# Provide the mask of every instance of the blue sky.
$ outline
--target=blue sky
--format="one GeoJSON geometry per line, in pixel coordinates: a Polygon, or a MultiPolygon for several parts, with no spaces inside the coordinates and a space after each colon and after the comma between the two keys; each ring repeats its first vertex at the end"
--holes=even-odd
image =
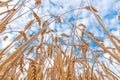
{"type": "MultiPolygon", "coordinates": [[[[86,25],[86,31],[88,31],[94,34],[95,37],[103,39],[105,46],[112,46],[112,45],[109,40],[105,33],[104,33],[102,28],[100,26],[92,13],[93,12],[91,12],[87,10],[81,10],[79,11],[77,10],[64,15],[62,18],[62,23],[61,25],[56,21],[49,26],[50,28],[55,30],[57,35],[59,35],[62,33],[70,34],[71,36],[71,28],[73,29],[74,26],[73,25],[69,25],[67,24],[68,22],[69,21],[74,24],[76,23],[77,24],[81,23],[85,25],[86,25]],[[78,15],[78,18],[75,17],[78,15]]],[[[113,34],[118,37],[120,37],[120,22],[117,18],[119,13],[120,13],[120,1],[118,0],[88,0],[90,1],[90,5],[97,9],[98,11],[98,13],[102,19],[106,27],[109,32],[109,33],[113,34]]],[[[86,2],[86,0],[42,0],[42,4],[39,6],[40,8],[38,12],[39,16],[50,15],[50,16],[43,18],[42,21],[46,20],[48,18],[52,17],[56,15],[60,15],[67,11],[81,7],[84,7],[88,5],[86,2]]],[[[24,26],[26,25],[28,21],[33,19],[34,18],[32,12],[30,12],[28,13],[20,18],[19,18],[13,22],[7,25],[7,29],[6,32],[11,32],[9,33],[5,33],[3,36],[3,33],[0,33],[0,49],[1,49],[7,46],[15,37],[15,36],[19,34],[15,32],[10,33],[12,32],[11,31],[19,30],[23,30],[24,26]],[[5,41],[2,40],[2,36],[3,38],[6,34],[10,38],[5,41]]],[[[28,31],[29,34],[33,34],[33,35],[38,32],[41,28],[41,26],[38,26],[37,23],[35,23],[30,30],[31,31],[28,31]]],[[[85,35],[85,39],[89,42],[91,42],[91,48],[94,49],[98,48],[99,50],[99,46],[96,43],[92,41],[87,37],[85,35]]],[[[14,18],[13,19],[19,15],[29,10],[29,8],[25,6],[14,16],[14,18]]],[[[34,7],[34,0],[30,0],[26,5],[32,8],[34,7]]],[[[13,4],[17,2],[19,0],[14,0],[9,4],[13,4]]],[[[8,9],[4,8],[0,8],[0,12],[1,12],[8,9]]],[[[75,50],[75,54],[82,52],[75,49],[75,50]]],[[[37,8],[33,10],[36,12],[37,12],[37,8]]],[[[110,56],[105,54],[106,57],[108,57],[110,56]]],[[[2,18],[2,16],[0,16],[0,21],[2,18]]],[[[76,44],[78,43],[76,39],[76,44]]],[[[65,39],[64,37],[63,39],[65,39]]]]}
{"type": "MultiPolygon", "coordinates": [[[[50,25],[50,28],[55,30],[57,34],[60,34],[64,32],[64,33],[71,34],[71,29],[69,29],[74,27],[73,25],[69,25],[67,24],[69,20],[72,24],[79,23],[77,24],[81,23],[87,26],[86,31],[88,31],[94,34],[95,37],[100,38],[104,40],[107,40],[107,38],[105,34],[100,26],[92,13],[93,12],[91,12],[87,10],[78,10],[80,11],[76,10],[66,14],[62,17],[62,23],[61,25],[56,21],[50,25]],[[75,17],[78,15],[78,18],[75,17]]],[[[98,11],[98,13],[102,19],[107,29],[110,33],[116,35],[118,38],[120,34],[120,21],[118,21],[117,17],[120,11],[120,7],[119,5],[120,1],[118,0],[90,0],[90,5],[97,9],[98,11]]],[[[60,15],[67,11],[77,8],[82,7],[84,7],[88,5],[86,2],[86,0],[63,0],[65,1],[59,0],[42,0],[42,4],[39,6],[40,8],[38,12],[39,16],[50,15],[50,16],[43,18],[42,22],[43,21],[48,18],[52,17],[56,15],[60,15]]],[[[4,35],[9,35],[9,39],[5,42],[6,41],[2,41],[2,38],[0,40],[1,43],[0,44],[2,45],[1,48],[6,46],[8,46],[3,43],[8,43],[17,35],[19,35],[15,32],[12,33],[12,31],[19,30],[23,30],[24,26],[26,25],[28,21],[34,18],[32,12],[30,12],[25,15],[21,17],[7,25],[8,30],[6,31],[11,32],[3,35],[2,34],[1,32],[0,38],[1,37],[4,37],[4,35]]],[[[30,34],[34,34],[38,32],[41,28],[35,23],[32,28],[28,31],[30,34]]],[[[19,15],[30,9],[24,5],[21,10],[15,15],[13,19],[19,15]]],[[[30,0],[26,5],[32,8],[34,7],[34,0],[30,0]]],[[[91,46],[93,48],[97,46],[94,42],[89,39],[87,40],[90,41],[92,43],[91,46]]],[[[10,5],[15,3],[19,0],[13,0],[10,4],[10,5]]],[[[0,7],[1,12],[7,9],[3,7],[1,9],[0,7]]],[[[36,11],[37,11],[37,8],[33,10],[36,11]]],[[[2,16],[0,16],[1,18],[2,20],[2,16]]],[[[110,46],[109,44],[106,46],[110,46]]]]}

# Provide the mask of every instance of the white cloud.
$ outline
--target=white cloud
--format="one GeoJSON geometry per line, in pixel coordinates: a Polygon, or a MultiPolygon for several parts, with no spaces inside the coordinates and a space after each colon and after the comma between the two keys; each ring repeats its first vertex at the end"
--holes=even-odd
{"type": "MultiPolygon", "coordinates": [[[[91,3],[91,5],[97,9],[99,14],[102,18],[104,22],[107,27],[107,29],[114,28],[117,30],[112,30],[110,33],[114,34],[115,36],[120,37],[120,26],[117,22],[117,16],[116,14],[114,18],[108,19],[103,17],[108,14],[110,10],[115,10],[119,12],[120,8],[119,5],[120,1],[119,0],[116,4],[115,1],[116,0],[92,0],[91,3]]],[[[81,6],[83,6],[81,7],[88,5],[82,0],[51,0],[53,3],[57,5],[56,7],[49,3],[49,0],[42,0],[42,3],[39,12],[38,11],[40,18],[43,15],[51,14],[60,15],[63,13],[72,9],[78,8],[80,6],[81,2],[83,2],[81,6]]],[[[97,27],[95,27],[96,24],[98,24],[95,18],[91,12],[86,10],[81,10],[79,17],[81,17],[82,18],[77,21],[77,24],[82,23],[86,25],[88,30],[94,33],[95,36],[101,36],[99,35],[106,36],[101,32],[99,31],[97,27]],[[90,26],[90,25],[94,25],[94,26],[90,26]]],[[[13,22],[7,25],[10,26],[13,30],[20,29],[18,30],[23,30],[24,26],[26,25],[29,20],[33,19],[33,18],[32,14],[28,13],[22,17],[19,18],[13,22]]],[[[51,29],[57,28],[58,32],[56,33],[59,35],[62,33],[70,34],[71,30],[69,28],[70,26],[65,23],[62,24],[62,27],[56,26],[56,23],[52,23],[50,26],[51,29]]],[[[8,34],[4,34],[9,36],[8,37],[10,38],[6,41],[2,41],[1,43],[2,48],[5,48],[11,41],[16,35],[17,34],[11,34],[7,33],[8,34]]],[[[49,59],[45,61],[46,67],[52,67],[54,63],[53,60],[54,59],[49,59]],[[51,61],[52,65],[48,62],[51,61]]],[[[113,46],[108,37],[105,37],[104,44],[105,46],[109,47],[113,46]]],[[[22,10],[17,13],[14,17],[14,18],[30,9],[26,7],[23,7],[22,10]]],[[[77,12],[76,10],[76,13],[74,12],[69,13],[65,15],[64,14],[64,18],[66,18],[70,16],[72,16],[76,17],[77,12]]],[[[34,0],[29,0],[31,1],[26,4],[30,7],[34,7],[34,0]]],[[[38,31],[37,28],[39,26],[34,25],[31,29],[33,31],[38,31]]],[[[8,9],[4,7],[1,8],[0,6],[0,13],[8,9]]],[[[18,0],[13,0],[9,5],[15,4],[18,0]]],[[[104,58],[105,57],[109,58],[111,56],[107,54],[104,54],[104,58]]],[[[3,14],[1,17],[0,15],[0,19],[1,21],[4,16],[3,14]]],[[[30,58],[35,55],[31,54],[32,55],[28,56],[30,58]]],[[[42,19],[42,21],[49,18],[49,17],[42,19]]],[[[1,39],[4,35],[0,35],[0,37],[1,39]]],[[[110,63],[105,60],[103,61],[106,61],[108,65],[110,63]]],[[[114,71],[113,67],[111,66],[110,66],[113,70],[114,71]]],[[[114,15],[115,14],[111,14],[110,16],[114,15]]],[[[33,10],[36,11],[37,11],[37,9],[33,10]]],[[[69,49],[67,52],[69,53],[69,49]]],[[[15,49],[10,50],[12,51],[15,49]]],[[[64,45],[63,48],[65,48],[64,45]]],[[[70,48],[71,47],[67,48],[70,49],[70,48]]],[[[28,66],[28,65],[29,64],[25,65],[28,66]]]]}

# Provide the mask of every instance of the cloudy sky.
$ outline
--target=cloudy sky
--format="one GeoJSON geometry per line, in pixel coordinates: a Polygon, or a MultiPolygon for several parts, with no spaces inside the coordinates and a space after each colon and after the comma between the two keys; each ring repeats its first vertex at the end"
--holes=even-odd
{"type": "MultiPolygon", "coordinates": [[[[55,33],[59,35],[60,33],[64,33],[71,34],[71,29],[73,28],[72,24],[71,26],[67,24],[67,21],[69,21],[73,24],[78,24],[82,23],[82,24],[86,25],[86,31],[88,31],[94,34],[95,37],[105,40],[104,41],[105,46],[113,46],[110,42],[108,38],[101,27],[100,26],[92,12],[84,9],[85,10],[77,10],[67,13],[66,14],[62,16],[62,23],[61,25],[56,21],[49,26],[52,29],[54,29],[55,33]]],[[[100,16],[104,24],[109,32],[109,33],[113,34],[118,37],[120,37],[120,22],[118,19],[118,14],[120,14],[120,0],[88,0],[90,4],[93,7],[98,10],[97,14],[100,16]]],[[[40,17],[44,16],[45,15],[49,15],[43,18],[42,17],[42,21],[46,20],[46,19],[54,17],[56,15],[61,15],[66,12],[77,8],[88,6],[87,2],[86,2],[87,0],[42,0],[42,4],[33,10],[38,13],[40,17]],[[37,11],[38,9],[39,7],[39,11],[37,11]]],[[[13,31],[18,31],[23,30],[24,26],[26,25],[28,21],[32,20],[34,18],[32,12],[33,11],[29,11],[28,13],[23,16],[19,18],[7,25],[7,29],[5,32],[1,33],[0,34],[0,49],[2,49],[6,47],[11,41],[12,40],[19,34],[13,31]],[[10,38],[5,41],[3,41],[3,37],[6,35],[10,38]]],[[[13,18],[13,19],[27,11],[29,10],[31,10],[27,7],[34,8],[34,0],[29,0],[26,5],[22,7],[19,11],[13,18]]],[[[35,23],[28,33],[33,35],[38,32],[41,28],[41,27],[36,24],[38,23],[35,23]]],[[[91,42],[91,48],[94,49],[97,47],[96,43],[95,43],[89,39],[85,39],[89,41],[87,42],[91,42]]],[[[4,7],[0,7],[0,12],[6,11],[8,9],[4,7]]],[[[10,2],[9,5],[13,5],[19,0],[14,0],[10,2]]],[[[1,17],[0,15],[0,19],[1,21],[4,16],[3,14],[1,17]]],[[[105,57],[109,57],[110,56],[106,54],[105,57]]],[[[12,6],[8,8],[10,9],[11,7],[12,9],[12,6]]],[[[3,1],[5,0],[0,0],[3,1]]]]}
{"type": "MultiPolygon", "coordinates": [[[[101,38],[105,40],[107,40],[107,36],[106,38],[105,34],[92,13],[90,11],[86,10],[77,10],[66,14],[63,17],[63,24],[59,26],[57,22],[50,25],[50,28],[54,29],[55,31],[59,33],[64,31],[66,33],[70,33],[70,30],[67,28],[69,27],[66,23],[65,19],[66,19],[73,23],[82,23],[87,26],[86,30],[92,32],[90,33],[94,33],[94,36],[97,37],[101,38]],[[77,21],[76,19],[77,17],[77,21]]],[[[92,6],[98,10],[97,14],[101,17],[106,27],[109,32],[116,35],[117,36],[119,36],[120,32],[120,26],[119,28],[120,22],[117,18],[120,11],[120,1],[118,0],[89,0],[91,6],[92,6]]],[[[56,15],[60,15],[66,12],[67,11],[81,7],[84,7],[88,5],[86,1],[87,0],[42,0],[42,5],[41,3],[40,8],[38,12],[39,16],[50,15],[51,17],[56,15]]],[[[25,15],[19,18],[12,22],[7,26],[8,28],[8,32],[13,30],[23,30],[23,28],[28,21],[33,19],[32,11],[30,12],[29,12],[25,15]]],[[[33,8],[35,6],[34,4],[34,0],[29,0],[25,7],[24,5],[20,11],[15,15],[13,19],[19,15],[29,10],[29,8],[27,7],[26,6],[33,8]]],[[[39,28],[40,27],[32,27],[32,33],[36,32],[39,28]]],[[[9,39],[13,38],[16,33],[11,33],[11,36],[10,34],[6,34],[9,35],[9,39]]],[[[15,4],[18,0],[14,0],[10,2],[9,5],[11,5],[15,4]]],[[[0,12],[7,10],[5,9],[7,8],[4,7],[0,8],[0,12]]],[[[1,45],[4,46],[5,46],[3,41],[2,43],[2,39],[0,39],[1,45]]],[[[37,8],[33,10],[37,12],[37,8]]],[[[46,17],[42,20],[44,21],[47,17],[46,17]]],[[[2,16],[0,16],[1,20],[2,18],[2,16]]],[[[34,26],[36,26],[35,24],[34,26]]],[[[2,36],[1,34],[0,36],[2,36]]]]}

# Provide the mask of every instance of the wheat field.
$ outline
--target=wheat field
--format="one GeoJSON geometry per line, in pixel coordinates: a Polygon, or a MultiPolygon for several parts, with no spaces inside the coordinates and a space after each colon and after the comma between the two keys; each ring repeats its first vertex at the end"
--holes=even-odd
{"type": "MultiPolygon", "coordinates": [[[[43,4],[43,0],[33,0],[34,2],[34,7],[31,7],[27,5],[27,3],[32,0],[17,0],[19,1],[15,4],[11,5],[8,4],[15,0],[6,0],[4,1],[0,1],[0,8],[6,8],[6,11],[0,11],[0,37],[4,43],[5,47],[0,47],[0,80],[120,80],[120,46],[120,38],[110,33],[106,26],[105,26],[104,22],[99,14],[96,14],[99,12],[95,7],[91,6],[89,1],[85,0],[85,1],[87,5],[86,6],[73,9],[62,12],[62,14],[56,15],[45,15],[41,16],[38,12],[42,12],[39,7],[43,4]],[[111,41],[108,43],[113,45],[114,46],[107,47],[103,44],[105,40],[98,38],[96,38],[95,34],[94,34],[86,29],[88,28],[85,24],[81,23],[77,23],[77,19],[80,14],[78,12],[84,10],[86,10],[92,14],[109,41],[111,41]],[[50,26],[53,26],[53,23],[58,23],[56,24],[60,26],[63,25],[63,21],[66,21],[65,25],[69,27],[66,29],[70,31],[68,32],[63,32],[66,30],[56,33],[56,31],[50,26]],[[65,16],[66,15],[71,15],[69,14],[73,12],[77,13],[75,14],[76,18],[74,23],[68,20],[65,16]],[[22,18],[25,19],[25,15],[30,15],[27,13],[31,13],[31,18],[30,20],[26,19],[26,24],[21,23],[20,24],[18,20],[22,19],[22,18]],[[97,46],[94,50],[91,46],[92,44],[89,40],[93,41],[97,46]],[[16,28],[12,25],[12,30],[8,27],[12,24],[16,23],[18,21],[17,25],[18,27],[16,28]],[[28,11],[26,9],[24,13],[20,11],[23,7],[27,7],[28,11]],[[9,33],[16,33],[16,35],[10,37],[9,33]],[[36,28],[36,32],[33,34],[32,28],[36,28]],[[10,38],[9,44],[5,43],[5,41],[9,40],[10,38]],[[105,57],[104,55],[109,55],[109,57],[105,57]]],[[[118,20],[120,20],[120,16],[118,13],[118,20]]]]}

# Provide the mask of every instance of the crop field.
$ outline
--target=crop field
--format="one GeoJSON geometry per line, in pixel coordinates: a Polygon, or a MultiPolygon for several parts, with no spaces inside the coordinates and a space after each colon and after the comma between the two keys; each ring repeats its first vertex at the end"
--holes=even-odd
{"type": "Polygon", "coordinates": [[[0,80],[120,80],[120,4],[120,0],[0,0],[0,80]]]}

